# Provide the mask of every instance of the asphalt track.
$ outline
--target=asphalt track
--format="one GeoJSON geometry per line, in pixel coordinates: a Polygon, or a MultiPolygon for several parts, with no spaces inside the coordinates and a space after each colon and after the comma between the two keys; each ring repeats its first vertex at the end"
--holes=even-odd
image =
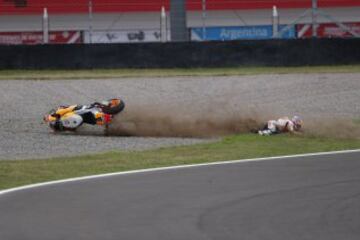
{"type": "Polygon", "coordinates": [[[50,185],[0,194],[0,240],[81,239],[147,239],[266,239],[279,240],[300,239],[333,240],[346,239],[360,239],[360,151],[347,153],[296,157],[273,159],[269,161],[251,161],[247,162],[141,172],[134,174],[125,174],[50,185]]]}

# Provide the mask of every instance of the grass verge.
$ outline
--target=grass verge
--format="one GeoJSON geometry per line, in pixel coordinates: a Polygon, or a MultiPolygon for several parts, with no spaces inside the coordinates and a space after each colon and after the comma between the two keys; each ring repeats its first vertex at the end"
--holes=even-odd
{"type": "Polygon", "coordinates": [[[269,137],[263,137],[252,134],[245,134],[226,137],[221,141],[213,143],[176,147],[164,148],[153,150],[133,152],[111,152],[103,154],[92,155],[64,158],[60,158],[37,160],[0,161],[0,189],[4,189],[29,184],[41,182],[96,174],[140,169],[178,165],[219,161],[276,156],[317,152],[341,150],[356,149],[360,149],[360,140],[351,140],[298,136],[280,135],[269,137]]]}
{"type": "Polygon", "coordinates": [[[68,79],[98,79],[115,78],[138,77],[163,77],[186,76],[225,76],[248,75],[271,74],[281,74],[304,73],[360,73],[360,65],[345,65],[343,66],[316,66],[294,67],[243,67],[221,68],[211,68],[171,69],[105,69],[83,70],[0,70],[0,80],[45,80],[68,79]]]}

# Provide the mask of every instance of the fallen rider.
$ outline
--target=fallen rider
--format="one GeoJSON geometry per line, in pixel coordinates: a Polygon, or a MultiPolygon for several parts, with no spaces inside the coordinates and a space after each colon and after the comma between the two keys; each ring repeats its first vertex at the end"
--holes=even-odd
{"type": "Polygon", "coordinates": [[[299,116],[294,116],[291,120],[287,117],[280,118],[277,120],[269,120],[263,129],[259,130],[258,133],[259,135],[266,136],[282,133],[296,133],[300,131],[302,127],[303,123],[303,122],[299,116]]]}

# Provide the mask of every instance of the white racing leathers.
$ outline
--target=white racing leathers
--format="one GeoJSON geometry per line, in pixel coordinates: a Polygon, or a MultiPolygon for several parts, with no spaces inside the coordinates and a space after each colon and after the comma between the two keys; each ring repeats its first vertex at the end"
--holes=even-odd
{"type": "Polygon", "coordinates": [[[295,128],[295,124],[287,117],[282,117],[284,118],[280,118],[277,120],[272,120],[268,121],[267,126],[264,130],[260,130],[258,133],[261,135],[269,135],[277,133],[292,132],[294,132],[295,128]]]}

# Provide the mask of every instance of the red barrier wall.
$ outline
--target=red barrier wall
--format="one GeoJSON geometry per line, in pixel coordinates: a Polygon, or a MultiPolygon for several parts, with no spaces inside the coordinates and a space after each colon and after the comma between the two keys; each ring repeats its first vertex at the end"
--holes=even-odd
{"type": "MultiPolygon", "coordinates": [[[[317,35],[322,38],[349,38],[354,36],[350,33],[345,31],[335,24],[333,23],[327,23],[323,24],[319,24],[318,28],[317,29],[317,35]]],[[[296,26],[297,32],[298,39],[299,38],[311,38],[312,36],[312,25],[310,24],[299,24],[296,26]]],[[[360,34],[360,24],[359,22],[355,22],[353,23],[344,23],[344,24],[357,34],[360,34]]]]}
{"type": "MultiPolygon", "coordinates": [[[[43,44],[43,32],[0,32],[0,45],[28,45],[43,44]]],[[[69,44],[82,43],[82,36],[80,31],[50,31],[49,34],[49,43],[54,44],[69,44]]]]}
{"type": "MultiPolygon", "coordinates": [[[[88,12],[88,4],[89,0],[0,0],[0,15],[27,14],[37,14],[41,13],[43,8],[47,7],[50,14],[79,13],[84,13],[88,12]]],[[[252,9],[271,8],[274,4],[280,8],[306,8],[311,6],[311,0],[207,0],[207,10],[214,10],[241,9],[252,9]]],[[[166,6],[168,10],[170,0],[92,0],[94,12],[129,12],[152,11],[160,11],[161,6],[166,6]]],[[[318,0],[320,7],[335,7],[360,6],[360,0],[318,0]]],[[[201,0],[187,0],[187,10],[201,10],[201,0]]]]}

